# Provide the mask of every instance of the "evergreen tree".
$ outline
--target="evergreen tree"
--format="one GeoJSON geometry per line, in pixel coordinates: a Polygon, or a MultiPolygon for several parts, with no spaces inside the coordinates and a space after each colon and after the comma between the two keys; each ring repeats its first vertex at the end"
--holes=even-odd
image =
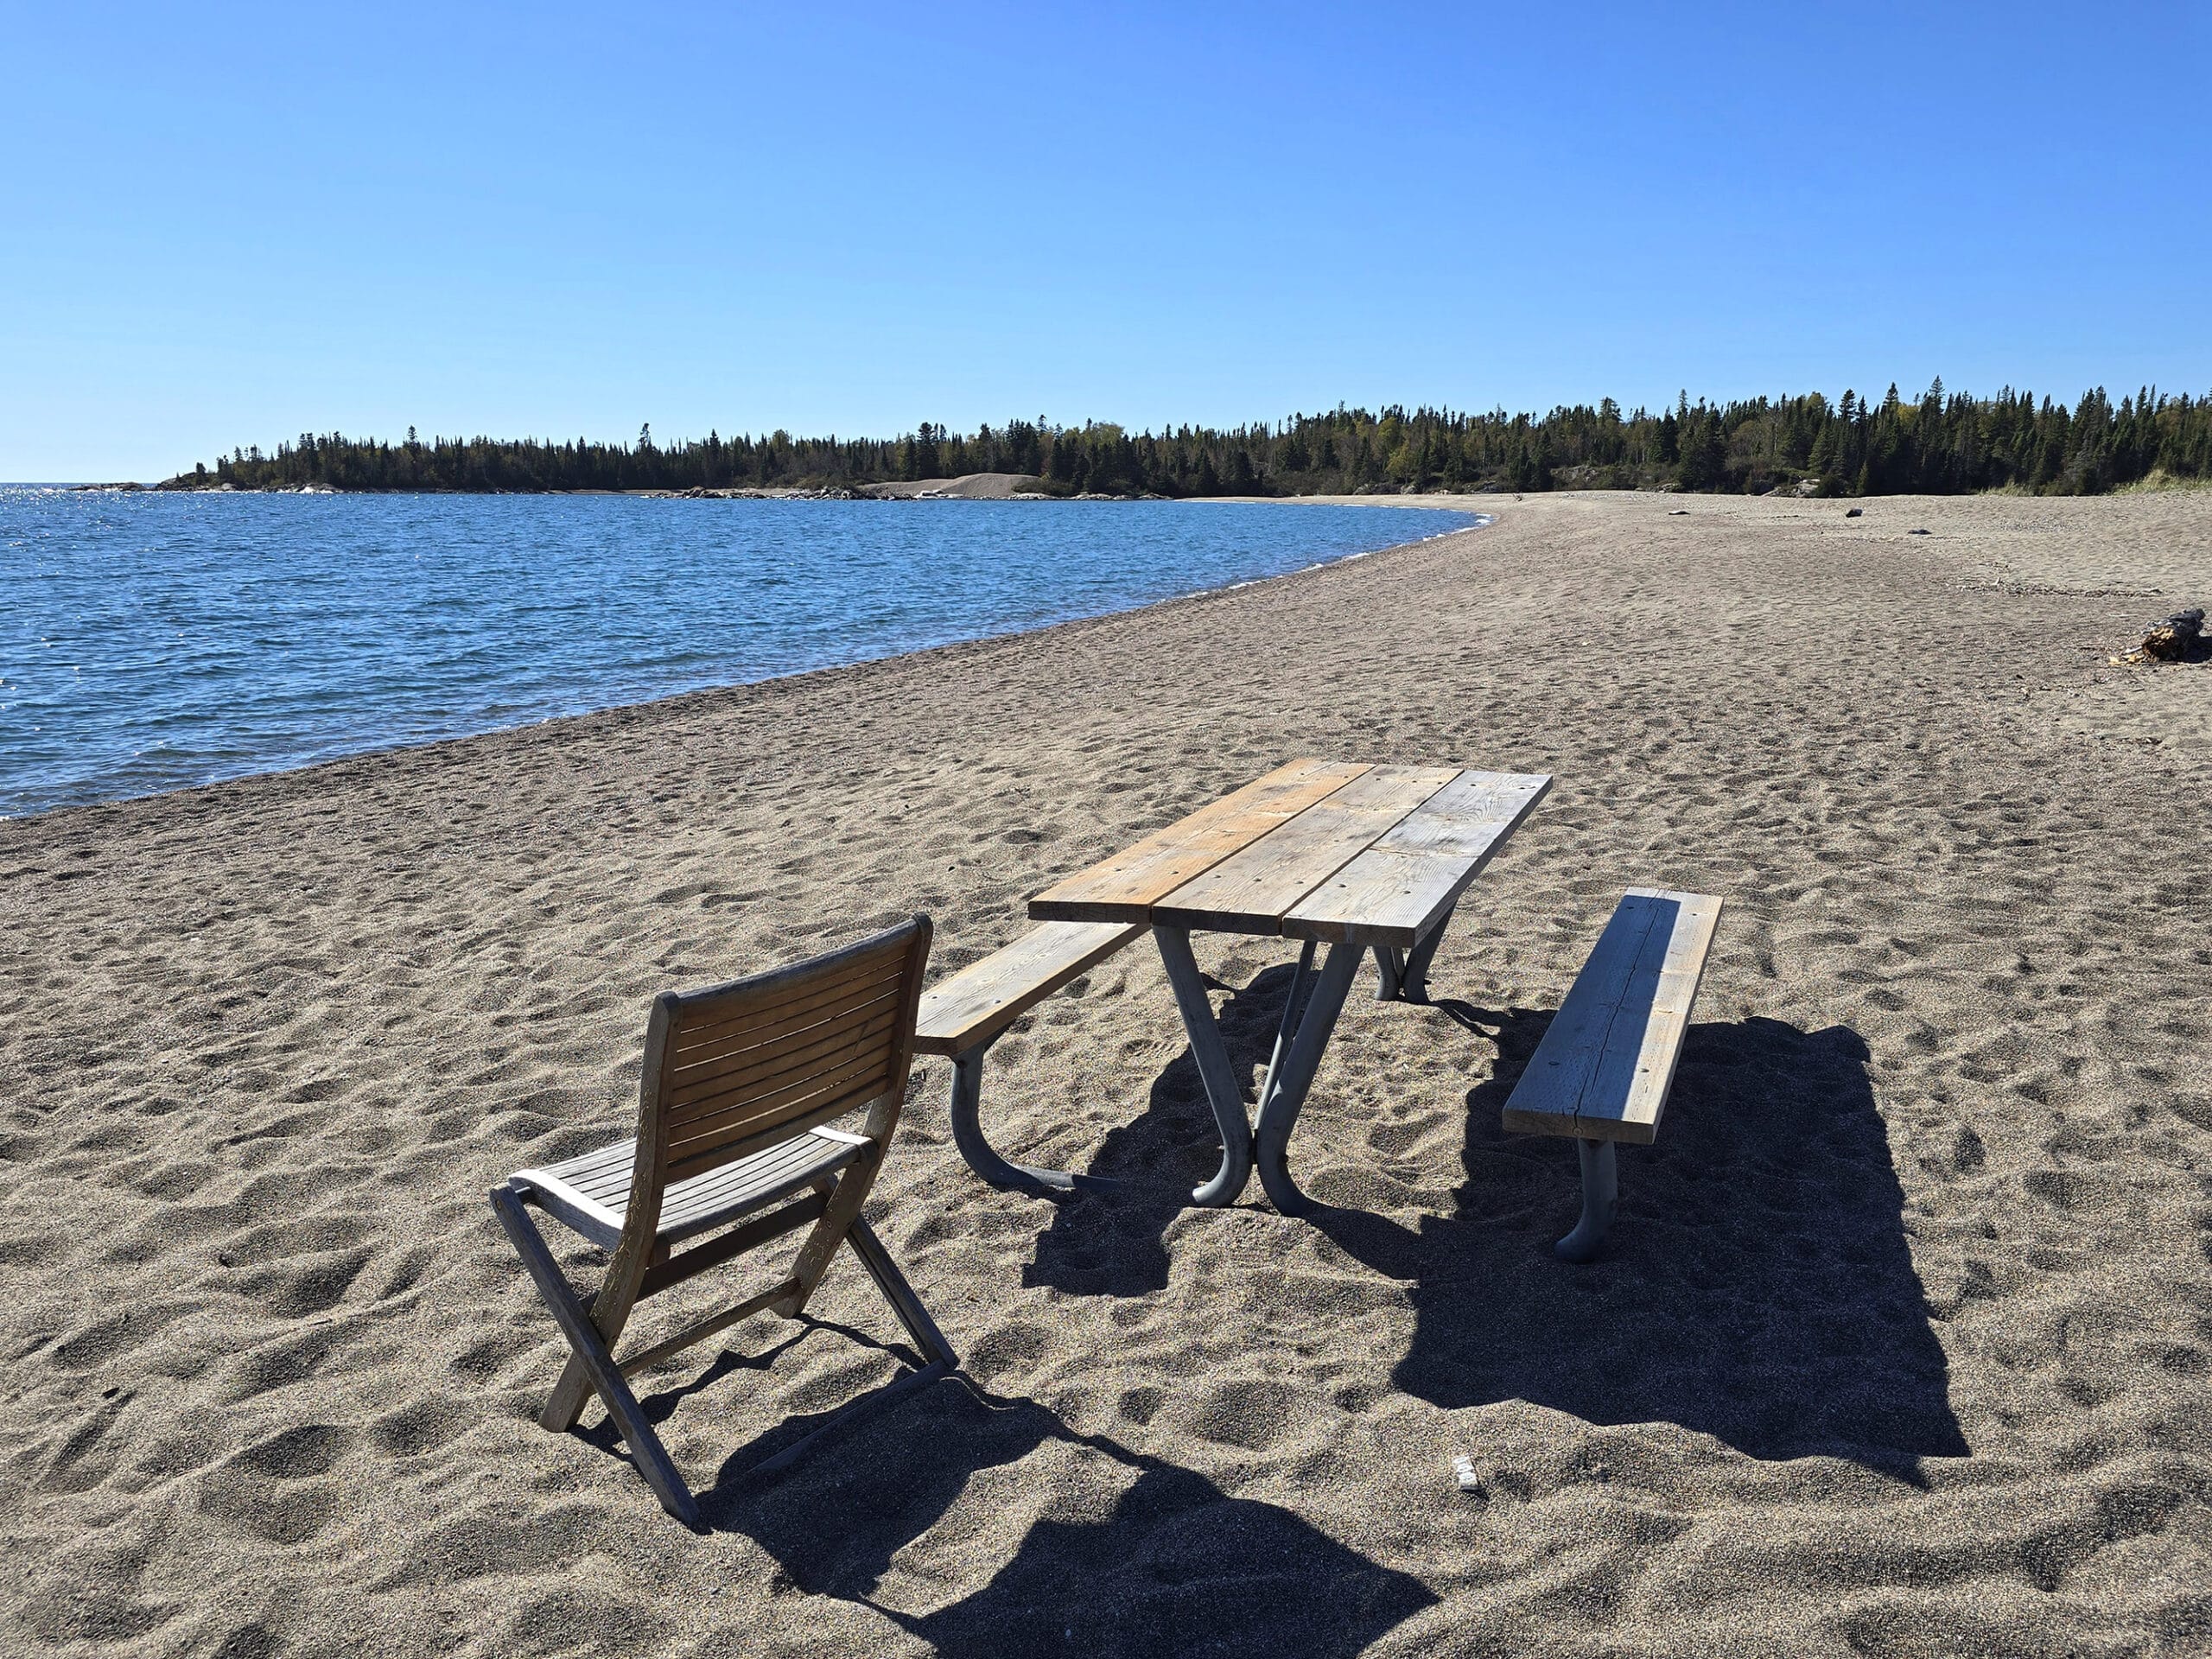
{"type": "Polygon", "coordinates": [[[643,424],[633,448],[591,442],[407,436],[400,446],[311,431],[278,444],[273,454],[242,446],[168,482],[168,487],[292,488],[316,482],[351,490],[715,489],[734,486],[855,487],[887,480],[994,471],[1037,477],[1046,493],[1198,494],[1372,488],[1378,485],[1533,491],[1564,484],[1602,487],[1951,493],[2010,486],[2046,492],[2097,493],[2160,474],[2183,480],[2212,477],[2212,398],[2169,395],[2147,385],[2114,403],[2101,387],[2069,405],[2009,387],[1987,400],[1951,392],[1938,380],[1910,404],[1892,388],[1878,404],[1847,390],[1834,404],[1819,396],[1691,404],[1685,391],[1671,409],[1624,411],[1615,403],[1556,408],[1546,415],[1351,409],[1224,430],[1190,427],[1135,435],[1109,423],[1059,429],[1046,422],[1013,422],[963,435],[929,422],[896,440],[800,438],[784,431],[658,446],[643,424]]]}

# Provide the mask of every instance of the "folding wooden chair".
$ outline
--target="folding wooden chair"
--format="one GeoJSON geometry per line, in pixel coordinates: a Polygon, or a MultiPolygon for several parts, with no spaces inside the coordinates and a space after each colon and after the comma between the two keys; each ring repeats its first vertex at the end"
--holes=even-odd
{"type": "Polygon", "coordinates": [[[889,1387],[910,1387],[956,1368],[957,1357],[859,1211],[880,1167],[905,1099],[931,923],[921,916],[901,926],[809,962],[702,991],[663,994],[653,1001],[645,1042],[637,1138],[509,1179],[491,1191],[491,1205],[574,1351],[538,1421],[555,1433],[573,1428],[590,1394],[600,1395],[646,1481],[671,1515],[696,1528],[698,1509],[624,1378],[763,1310],[798,1318],[841,1243],[849,1243],[928,1363],[889,1387]],[[775,1285],[619,1362],[613,1351],[636,1303],[811,1223],[789,1274],[775,1285]],[[588,1306],[575,1295],[524,1205],[534,1205],[612,1253],[607,1277],[588,1306]],[[865,1110],[857,1133],[831,1122],[865,1110]],[[710,1234],[719,1235],[671,1255],[671,1246],[710,1234]]]}

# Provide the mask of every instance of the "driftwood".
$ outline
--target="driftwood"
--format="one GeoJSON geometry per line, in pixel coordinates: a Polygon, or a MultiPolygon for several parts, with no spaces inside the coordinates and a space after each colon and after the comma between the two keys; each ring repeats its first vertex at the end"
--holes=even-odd
{"type": "Polygon", "coordinates": [[[2205,613],[2202,608],[2192,608],[2176,613],[2149,628],[2139,648],[2143,658],[2161,661],[2181,661],[2191,659],[2204,650],[2206,644],[2202,628],[2205,613]]]}

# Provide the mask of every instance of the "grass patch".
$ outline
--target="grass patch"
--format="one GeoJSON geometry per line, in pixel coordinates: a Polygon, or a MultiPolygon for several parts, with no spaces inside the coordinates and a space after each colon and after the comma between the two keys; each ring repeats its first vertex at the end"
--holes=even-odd
{"type": "Polygon", "coordinates": [[[2126,494],[2212,491],[2212,478],[2172,474],[2162,468],[2155,468],[2141,480],[2115,487],[2114,494],[2126,494]]]}

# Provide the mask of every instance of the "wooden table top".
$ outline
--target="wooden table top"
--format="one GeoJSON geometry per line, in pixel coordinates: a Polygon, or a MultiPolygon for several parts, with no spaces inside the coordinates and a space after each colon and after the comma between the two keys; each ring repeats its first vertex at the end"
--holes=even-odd
{"type": "Polygon", "coordinates": [[[1035,896],[1029,911],[1036,919],[1141,923],[1303,939],[1407,947],[1445,912],[1548,791],[1551,777],[1456,768],[1363,765],[1306,759],[1292,762],[1035,896]]]}

